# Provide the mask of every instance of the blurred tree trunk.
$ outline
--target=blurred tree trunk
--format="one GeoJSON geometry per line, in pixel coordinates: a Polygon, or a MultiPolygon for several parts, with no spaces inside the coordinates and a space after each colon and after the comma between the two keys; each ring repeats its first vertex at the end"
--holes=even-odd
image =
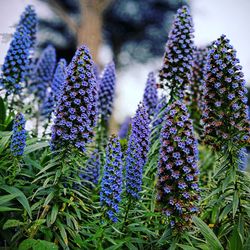
{"type": "Polygon", "coordinates": [[[103,13],[104,11],[111,2],[113,0],[80,0],[82,13],[81,23],[80,23],[77,34],[78,42],[79,45],[84,43],[88,46],[90,50],[93,57],[94,61],[98,63],[98,54],[100,47],[102,43],[102,31],[103,17],[103,13]]]}
{"type": "Polygon", "coordinates": [[[102,43],[102,31],[103,17],[103,13],[108,6],[113,0],[80,0],[81,10],[81,19],[80,24],[75,23],[68,14],[66,10],[62,8],[58,2],[54,0],[47,0],[47,1],[58,15],[61,17],[76,35],[77,39],[77,45],[86,44],[89,48],[94,60],[98,65],[98,54],[100,47],[102,43]]]}

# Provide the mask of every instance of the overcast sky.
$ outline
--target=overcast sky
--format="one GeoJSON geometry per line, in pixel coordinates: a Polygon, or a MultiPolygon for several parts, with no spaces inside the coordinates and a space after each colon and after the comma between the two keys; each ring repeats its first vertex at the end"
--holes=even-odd
{"type": "MultiPolygon", "coordinates": [[[[237,51],[237,55],[240,60],[246,80],[250,83],[250,34],[249,30],[250,20],[250,0],[191,0],[191,9],[194,21],[195,31],[195,41],[197,45],[204,45],[218,38],[221,34],[225,34],[231,41],[231,43],[237,51]]],[[[118,84],[115,114],[119,122],[128,114],[133,114],[137,105],[142,97],[146,79],[148,72],[155,69],[161,65],[161,59],[155,60],[146,65],[142,65],[136,64],[132,65],[122,72],[118,72],[118,84]]],[[[46,9],[36,0],[0,0],[1,9],[0,18],[0,34],[15,32],[13,26],[18,20],[21,13],[26,5],[31,3],[34,4],[39,14],[46,15],[46,9]]],[[[2,64],[9,45],[9,43],[5,43],[4,44],[0,36],[0,64],[2,64]]]]}

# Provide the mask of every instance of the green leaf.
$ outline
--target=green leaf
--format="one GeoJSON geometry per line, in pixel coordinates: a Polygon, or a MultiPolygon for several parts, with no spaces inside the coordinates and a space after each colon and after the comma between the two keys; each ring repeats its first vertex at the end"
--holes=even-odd
{"type": "Polygon", "coordinates": [[[185,250],[199,250],[196,248],[191,246],[180,244],[175,244],[185,250]]]}
{"type": "Polygon", "coordinates": [[[27,239],[23,241],[19,246],[18,250],[28,250],[33,249],[34,244],[35,246],[36,240],[34,239],[27,239]]]}
{"type": "Polygon", "coordinates": [[[241,239],[240,235],[239,237],[238,227],[239,226],[235,225],[231,236],[229,240],[229,249],[232,250],[241,250],[243,249],[243,245],[241,239]]]}
{"type": "Polygon", "coordinates": [[[9,207],[4,206],[0,206],[0,212],[16,211],[20,211],[20,209],[9,207]]]}
{"type": "Polygon", "coordinates": [[[162,244],[166,242],[167,240],[171,235],[171,229],[168,227],[164,232],[161,237],[158,241],[158,244],[162,244]]]}
{"type": "Polygon", "coordinates": [[[51,214],[50,223],[53,224],[55,222],[58,212],[59,209],[57,204],[55,204],[52,209],[51,214]]]}
{"type": "Polygon", "coordinates": [[[0,143],[0,153],[2,153],[5,149],[7,146],[9,141],[12,134],[12,132],[9,132],[7,133],[1,138],[0,143]]]}
{"type": "Polygon", "coordinates": [[[17,188],[5,185],[1,186],[0,188],[11,194],[15,195],[17,199],[22,205],[27,212],[31,219],[32,216],[31,213],[31,209],[28,201],[26,197],[23,193],[23,192],[18,189],[17,188]]]}
{"type": "Polygon", "coordinates": [[[243,250],[249,250],[250,248],[250,235],[248,235],[248,237],[245,242],[244,245],[243,250]]]}
{"type": "Polygon", "coordinates": [[[7,202],[8,202],[13,199],[17,197],[17,195],[15,194],[10,194],[8,195],[0,196],[0,205],[2,205],[7,202]]]}
{"type": "Polygon", "coordinates": [[[55,244],[54,243],[43,240],[27,239],[20,244],[18,250],[51,250],[58,250],[58,246],[55,244]]]}
{"type": "Polygon", "coordinates": [[[225,179],[222,184],[222,192],[224,193],[226,189],[232,180],[232,179],[231,175],[228,175],[225,179]]]}
{"type": "Polygon", "coordinates": [[[231,203],[227,205],[223,210],[219,217],[219,221],[223,220],[227,215],[231,210],[232,212],[232,203],[231,203]]]}
{"type": "Polygon", "coordinates": [[[137,250],[138,248],[130,242],[128,242],[124,244],[128,247],[129,250],[137,250]]]}
{"type": "Polygon", "coordinates": [[[238,191],[235,191],[233,197],[233,218],[234,218],[238,208],[239,202],[239,198],[238,191]]]}
{"type": "Polygon", "coordinates": [[[6,110],[4,102],[1,96],[0,98],[0,128],[1,128],[5,127],[3,126],[6,118],[6,110]]]}
{"type": "Polygon", "coordinates": [[[64,223],[63,225],[58,219],[56,222],[56,224],[58,227],[62,238],[64,243],[66,244],[64,245],[68,245],[68,239],[66,231],[64,227],[64,223]]]}
{"type": "Polygon", "coordinates": [[[193,217],[193,221],[195,224],[200,230],[200,231],[209,244],[213,250],[223,250],[223,248],[220,242],[216,236],[213,232],[202,220],[195,216],[193,217]]]}
{"type": "Polygon", "coordinates": [[[52,199],[53,199],[55,194],[53,193],[55,192],[51,192],[46,198],[43,205],[44,206],[48,205],[52,199]]]}
{"type": "Polygon", "coordinates": [[[24,154],[28,154],[32,152],[36,151],[45,147],[49,146],[49,143],[47,142],[38,142],[38,143],[27,146],[24,151],[24,154]]]}
{"type": "Polygon", "coordinates": [[[58,165],[58,162],[52,162],[50,163],[43,168],[42,169],[37,175],[39,175],[44,172],[57,165],[58,165]]]}
{"type": "Polygon", "coordinates": [[[8,220],[7,220],[3,226],[3,228],[4,230],[8,228],[16,227],[24,224],[24,223],[18,220],[13,220],[15,219],[11,220],[12,219],[8,220]]]}

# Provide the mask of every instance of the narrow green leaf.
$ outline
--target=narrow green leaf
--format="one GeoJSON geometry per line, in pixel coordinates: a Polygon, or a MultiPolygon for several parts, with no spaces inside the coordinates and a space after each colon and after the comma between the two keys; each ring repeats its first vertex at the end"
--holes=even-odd
{"type": "Polygon", "coordinates": [[[175,244],[178,246],[182,249],[187,250],[199,250],[197,248],[190,246],[182,244],[175,244]]]}
{"type": "Polygon", "coordinates": [[[26,197],[23,193],[23,192],[16,188],[17,187],[13,187],[5,185],[3,186],[0,187],[0,188],[11,194],[18,196],[16,197],[17,199],[22,205],[27,212],[31,219],[32,216],[31,213],[31,209],[28,201],[26,197]]]}
{"type": "Polygon", "coordinates": [[[0,206],[0,212],[16,211],[20,211],[20,209],[9,207],[4,206],[0,206]]]}
{"type": "Polygon", "coordinates": [[[239,198],[238,191],[235,191],[233,197],[233,218],[234,218],[238,208],[239,202],[239,198]]]}
{"type": "Polygon", "coordinates": [[[12,134],[12,132],[8,132],[6,135],[1,138],[0,143],[0,153],[2,153],[6,148],[9,142],[10,138],[12,134]]]}
{"type": "Polygon", "coordinates": [[[62,238],[64,243],[66,244],[64,245],[68,245],[68,239],[66,231],[64,227],[64,223],[63,225],[58,219],[56,222],[56,224],[58,227],[62,238]]]}
{"type": "Polygon", "coordinates": [[[231,236],[229,240],[229,249],[232,250],[241,250],[243,249],[243,245],[241,239],[241,237],[239,235],[237,225],[235,225],[231,236]]]}
{"type": "Polygon", "coordinates": [[[219,221],[223,220],[227,215],[231,210],[232,212],[232,203],[231,203],[227,205],[223,210],[219,217],[219,221]]]}
{"type": "Polygon", "coordinates": [[[207,241],[210,246],[211,246],[213,250],[223,250],[223,248],[220,242],[216,236],[213,232],[202,220],[195,216],[193,217],[193,221],[198,228],[200,229],[200,231],[204,237],[207,241]]]}
{"type": "Polygon", "coordinates": [[[54,192],[51,192],[46,198],[44,202],[44,206],[48,205],[53,198],[54,196],[54,192]]]}
{"type": "Polygon", "coordinates": [[[11,200],[12,200],[18,196],[15,194],[10,194],[8,195],[0,196],[0,205],[4,205],[3,204],[10,201],[11,200]]]}
{"type": "Polygon", "coordinates": [[[129,250],[138,250],[138,248],[130,242],[128,242],[124,244],[128,247],[129,250]]]}
{"type": "Polygon", "coordinates": [[[49,146],[48,142],[38,142],[38,143],[27,146],[24,151],[24,154],[28,154],[43,148],[49,146]]]}
{"type": "Polygon", "coordinates": [[[6,117],[6,110],[4,102],[1,96],[0,99],[0,128],[2,128],[4,124],[6,117]]]}
{"type": "Polygon", "coordinates": [[[59,209],[57,204],[55,204],[52,209],[51,214],[50,222],[52,225],[55,221],[57,217],[58,211],[59,209]]]}
{"type": "Polygon", "coordinates": [[[57,165],[58,165],[58,162],[52,162],[50,163],[43,168],[42,169],[37,175],[39,175],[44,172],[57,165]]]}
{"type": "Polygon", "coordinates": [[[3,226],[3,228],[4,230],[8,228],[16,227],[24,224],[24,223],[18,220],[13,220],[15,219],[11,220],[12,219],[8,220],[7,220],[3,226]]]}

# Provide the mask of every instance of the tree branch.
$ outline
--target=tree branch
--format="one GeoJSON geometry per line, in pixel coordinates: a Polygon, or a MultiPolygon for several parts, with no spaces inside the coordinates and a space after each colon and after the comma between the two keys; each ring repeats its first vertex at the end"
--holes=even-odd
{"type": "Polygon", "coordinates": [[[74,33],[77,33],[78,29],[78,25],[71,19],[67,13],[62,7],[61,5],[56,2],[58,1],[52,0],[47,0],[47,2],[58,16],[65,22],[74,33]]]}

